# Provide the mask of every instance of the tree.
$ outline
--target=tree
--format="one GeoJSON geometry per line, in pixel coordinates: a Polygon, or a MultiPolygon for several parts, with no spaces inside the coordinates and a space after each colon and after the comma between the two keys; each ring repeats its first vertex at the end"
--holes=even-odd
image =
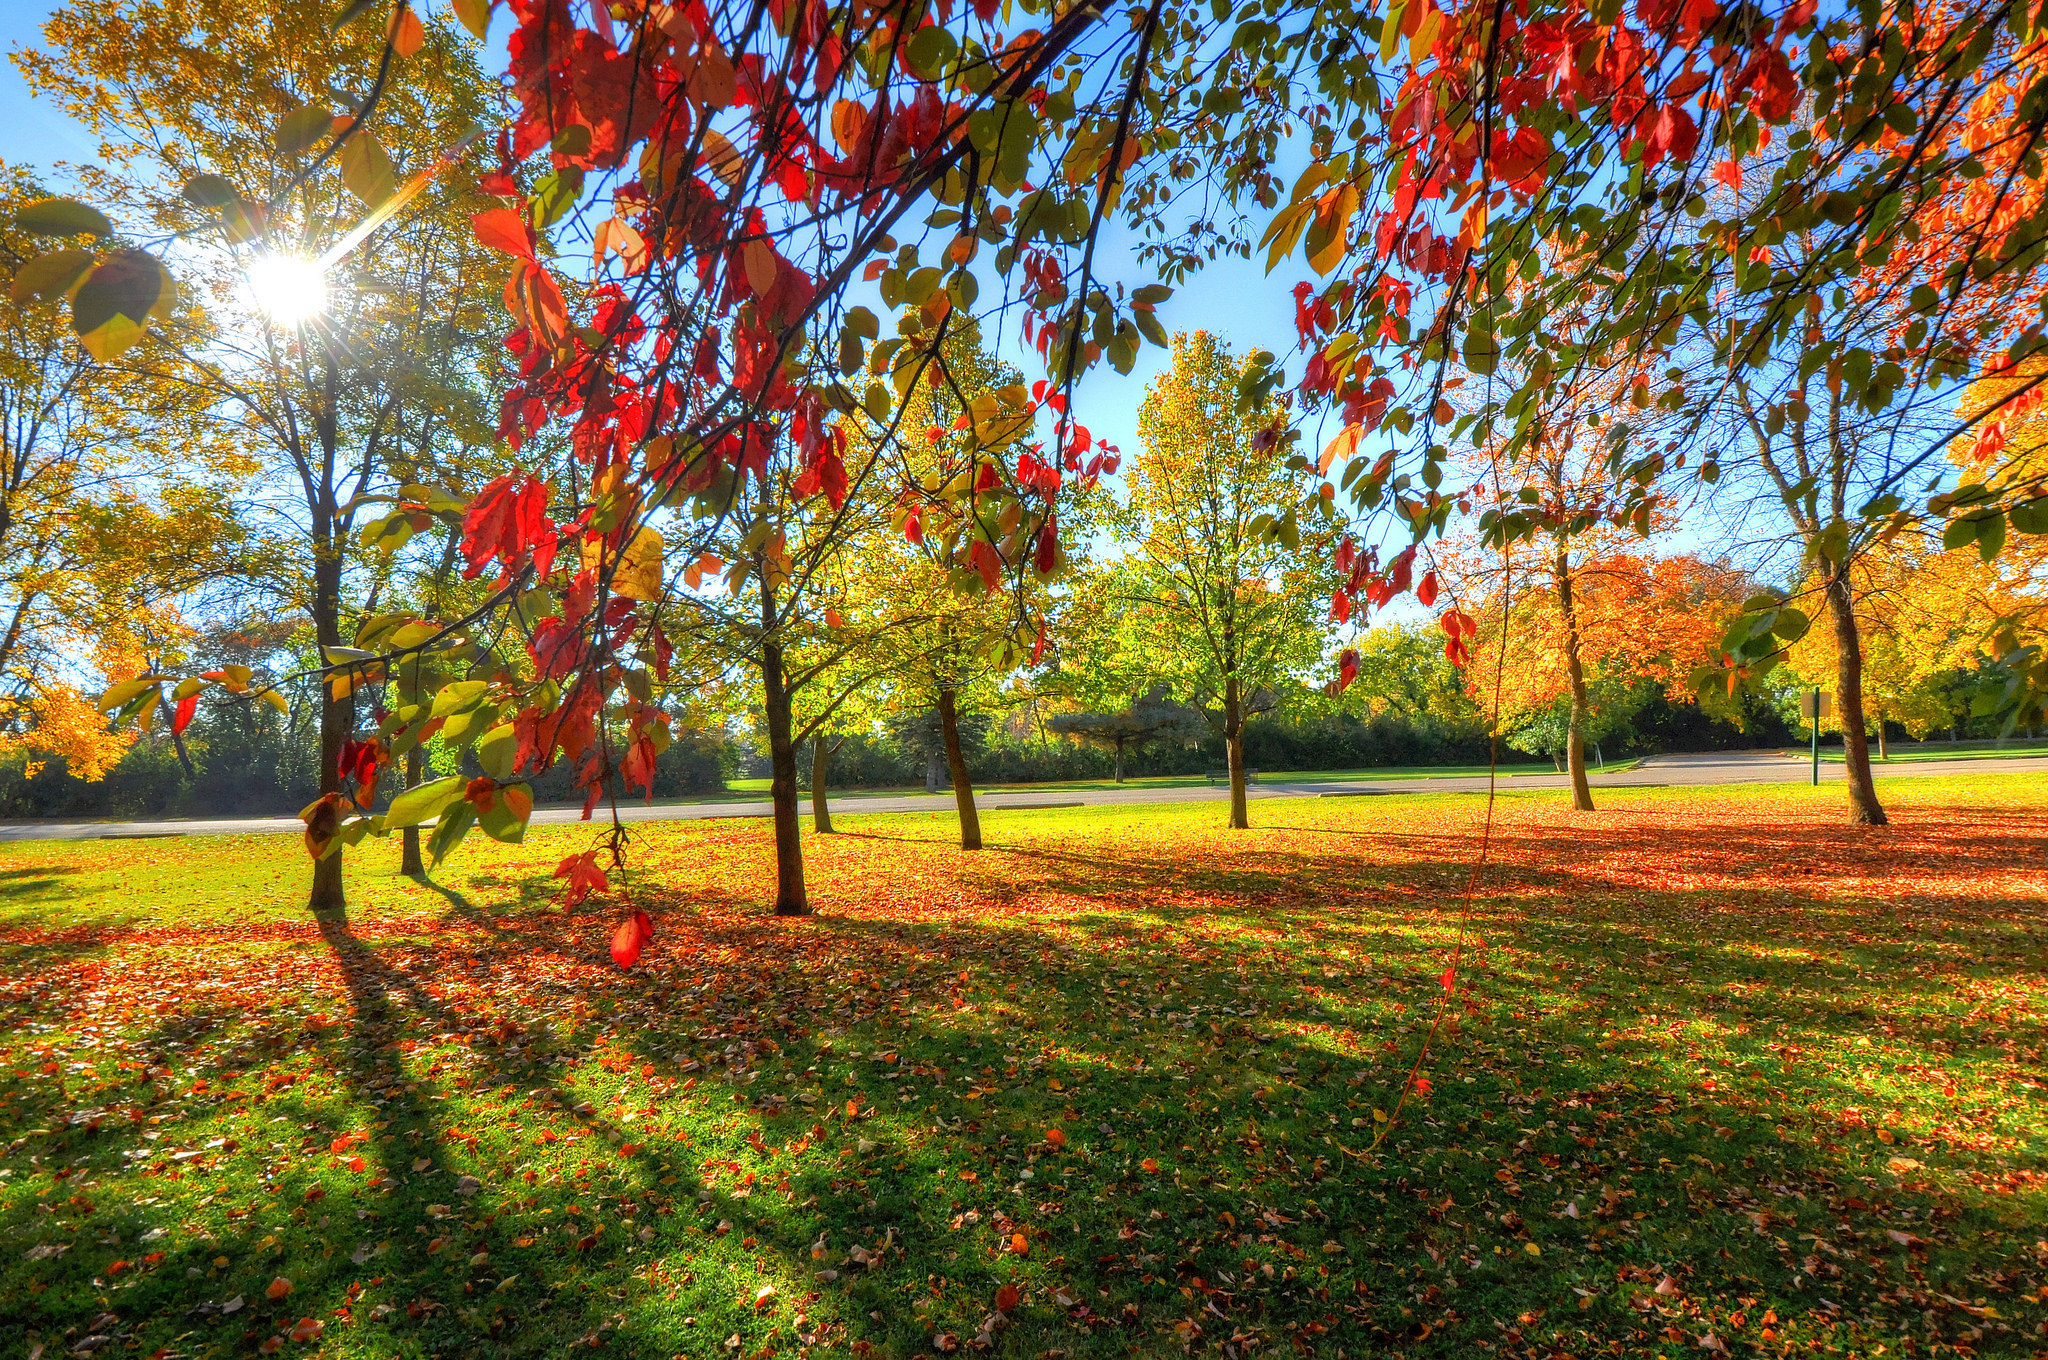
{"type": "MultiPolygon", "coordinates": [[[[273,531],[298,541],[286,597],[303,609],[327,674],[320,712],[321,807],[336,808],[375,789],[376,761],[341,769],[356,729],[355,691],[372,676],[350,668],[350,620],[372,621],[358,535],[370,498],[401,493],[400,461],[429,449],[446,386],[485,340],[486,316],[504,281],[503,260],[478,244],[468,220],[481,204],[473,174],[444,158],[486,113],[490,89],[470,48],[444,25],[409,19],[388,43],[358,29],[334,30],[323,0],[273,0],[261,6],[218,6],[190,0],[83,0],[46,24],[47,49],[17,56],[32,86],[51,95],[107,145],[110,168],[88,179],[100,198],[145,228],[182,235],[180,263],[206,305],[201,315],[163,320],[159,340],[123,360],[154,382],[183,381],[260,466],[261,502],[279,513],[273,531]],[[244,72],[263,71],[268,87],[252,90],[244,72]],[[375,131],[353,123],[381,111],[375,131]]],[[[309,904],[322,912],[344,906],[338,843],[315,862],[309,904]]],[[[424,710],[400,736],[416,741],[424,710]]]]}
{"type": "Polygon", "coordinates": [[[56,297],[37,297],[36,280],[23,270],[37,252],[33,237],[14,225],[18,211],[47,197],[25,171],[0,165],[0,314],[0,751],[17,747],[66,760],[73,773],[97,780],[129,743],[74,688],[85,670],[105,674],[141,657],[143,631],[176,617],[174,601],[237,569],[238,532],[229,495],[244,460],[207,433],[180,374],[143,374],[99,363],[73,342],[56,297]]]}
{"type": "MultiPolygon", "coordinates": [[[[1883,758],[1886,722],[1896,722],[1917,737],[1950,725],[1968,701],[1957,679],[1983,671],[1997,655],[1992,645],[1992,620],[2030,620],[2030,634],[2039,638],[2048,619],[2048,587],[2037,573],[2017,570],[2011,558],[1986,563],[1970,548],[1943,552],[1930,536],[1908,532],[1877,544],[1857,560],[1851,588],[1862,651],[1866,725],[1876,734],[1883,758]]],[[[1807,685],[1831,685],[1839,671],[1836,634],[1816,628],[1787,648],[1787,667],[1807,685]]],[[[1840,730],[1849,713],[1840,705],[1822,724],[1824,730],[1840,730]]]]}
{"type": "MultiPolygon", "coordinates": [[[[1026,661],[1040,659],[1047,634],[1048,584],[1063,562],[1059,524],[1052,516],[1027,526],[1021,505],[1001,498],[984,508],[979,491],[1001,488],[1009,476],[1050,496],[1057,491],[1062,473],[1039,462],[1042,444],[1031,444],[1030,398],[1015,369],[988,353],[975,322],[951,321],[931,363],[909,390],[895,417],[913,437],[896,440],[902,489],[896,521],[906,562],[889,573],[906,597],[896,610],[905,623],[883,642],[896,655],[889,672],[908,730],[918,730],[913,714],[929,710],[955,797],[962,850],[981,849],[979,820],[962,731],[963,714],[998,704],[1005,679],[1026,661]],[[923,495],[949,487],[963,492],[964,500],[925,504],[923,495]],[[1030,567],[1006,574],[1001,564],[1025,557],[1030,567]]],[[[854,436],[857,446],[889,439],[888,431],[862,421],[854,436]]]]}
{"type": "MultiPolygon", "coordinates": [[[[1611,530],[1574,534],[1566,547],[1551,542],[1515,560],[1488,563],[1475,572],[1462,563],[1451,569],[1478,625],[1465,675],[1471,694],[1482,707],[1494,709],[1503,732],[1529,731],[1526,748],[1571,758],[1575,795],[1585,788],[1584,746],[1620,726],[1647,697],[1645,682],[1679,701],[1691,701],[1695,677],[1728,618],[1740,609],[1748,582],[1743,572],[1687,553],[1658,557],[1630,549],[1628,538],[1611,530]]],[[[1590,811],[1589,796],[1574,806],[1590,811]]]]}
{"type": "Polygon", "coordinates": [[[1116,783],[1124,783],[1124,756],[1127,747],[1141,747],[1155,741],[1198,743],[1208,728],[1207,718],[1199,711],[1172,699],[1166,682],[1158,682],[1119,712],[1082,712],[1054,715],[1047,724],[1052,731],[1109,746],[1114,751],[1116,783]]]}
{"type": "Polygon", "coordinates": [[[1256,382],[1261,364],[1236,360],[1215,336],[1198,332],[1173,336],[1171,369],[1149,385],[1139,418],[1140,449],[1128,462],[1125,499],[1108,516],[1130,553],[1114,590],[1158,625],[1158,670],[1207,703],[1219,703],[1231,785],[1230,826],[1248,827],[1242,738],[1247,703],[1289,672],[1321,660],[1321,604],[1332,584],[1313,543],[1303,551],[1296,505],[1305,491],[1302,461],[1288,454],[1283,408],[1269,401],[1240,402],[1241,383],[1256,382]]]}

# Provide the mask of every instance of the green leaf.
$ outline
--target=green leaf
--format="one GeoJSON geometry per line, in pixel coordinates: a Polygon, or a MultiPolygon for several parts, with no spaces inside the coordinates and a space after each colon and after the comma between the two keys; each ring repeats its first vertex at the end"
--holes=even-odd
{"type": "Polygon", "coordinates": [[[280,156],[291,158],[300,156],[317,144],[330,133],[334,120],[333,113],[322,107],[308,105],[293,110],[280,121],[275,137],[275,149],[280,156]]]}
{"type": "Polygon", "coordinates": [[[374,208],[384,203],[396,191],[396,169],[381,144],[366,130],[359,128],[352,131],[342,145],[340,164],[343,179],[351,191],[369,207],[374,208]]]}
{"type": "Polygon", "coordinates": [[[1989,563],[2000,553],[2006,541],[2006,520],[2004,515],[1995,511],[1985,517],[1977,532],[1977,546],[1982,562],[1989,563]]]}
{"type": "Polygon", "coordinates": [[[1789,642],[1794,641],[1805,635],[1810,626],[1810,620],[1801,610],[1787,607],[1778,610],[1772,622],[1770,631],[1779,638],[1789,642]]]}
{"type": "Polygon", "coordinates": [[[100,712],[111,712],[127,704],[147,689],[157,684],[163,677],[151,672],[116,684],[106,691],[96,704],[100,712]]]}
{"type": "Polygon", "coordinates": [[[89,352],[102,361],[111,359],[141,339],[150,316],[167,314],[176,292],[168,274],[154,257],[140,250],[120,250],[107,257],[87,275],[72,298],[73,327],[89,352]]]}
{"type": "Polygon", "coordinates": [[[383,819],[388,827],[416,826],[440,814],[451,805],[462,800],[467,781],[458,775],[423,783],[396,795],[383,819]]]}
{"type": "Polygon", "coordinates": [[[244,244],[254,241],[262,236],[267,226],[268,206],[254,200],[240,199],[225,206],[222,215],[222,223],[225,234],[231,243],[244,244]]]}
{"type": "Polygon", "coordinates": [[[33,300],[44,302],[64,296],[95,262],[95,256],[86,250],[66,248],[39,255],[27,261],[16,271],[10,291],[11,298],[18,304],[33,300]]]}
{"type": "Polygon", "coordinates": [[[74,200],[53,198],[32,204],[20,210],[15,217],[15,226],[36,235],[71,236],[84,234],[102,238],[110,236],[113,229],[110,220],[98,210],[74,200]]]}
{"type": "Polygon", "coordinates": [[[559,220],[576,206],[584,181],[584,172],[580,167],[565,165],[544,176],[536,182],[531,199],[531,215],[535,225],[544,229],[559,220]]]}
{"type": "Polygon", "coordinates": [[[518,752],[518,740],[515,726],[509,722],[493,728],[478,741],[475,753],[485,772],[495,779],[502,781],[512,776],[518,752]]]}
{"type": "Polygon", "coordinates": [[[521,844],[532,810],[531,799],[522,788],[498,789],[490,809],[478,815],[479,826],[493,839],[505,843],[521,844]]]}
{"type": "Polygon", "coordinates": [[[473,804],[463,799],[444,812],[429,838],[426,846],[430,867],[437,868],[477,821],[477,815],[473,804]]]}
{"type": "Polygon", "coordinates": [[[474,706],[480,702],[489,689],[489,682],[484,680],[455,681],[446,686],[436,695],[431,713],[432,717],[443,717],[474,706]]]}
{"type": "Polygon", "coordinates": [[[911,37],[906,48],[906,55],[913,74],[925,80],[932,80],[941,76],[952,63],[958,51],[957,42],[950,31],[942,26],[935,24],[919,30],[911,37]]]}
{"type": "Polygon", "coordinates": [[[190,203],[200,208],[219,209],[239,200],[239,194],[232,182],[219,174],[203,173],[188,180],[182,190],[182,196],[190,203]]]}
{"type": "Polygon", "coordinates": [[[2019,532],[2036,535],[2048,534],[2048,497],[2015,503],[2008,511],[2011,527],[2019,532]]]}

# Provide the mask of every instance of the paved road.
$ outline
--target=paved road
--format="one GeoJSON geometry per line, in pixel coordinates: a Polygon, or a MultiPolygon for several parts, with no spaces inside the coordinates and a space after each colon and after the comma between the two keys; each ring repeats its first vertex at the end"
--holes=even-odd
{"type": "MultiPolygon", "coordinates": [[[[1647,787],[1765,782],[1804,782],[1811,776],[1809,763],[1766,751],[1652,757],[1628,772],[1591,776],[1595,787],[1647,787]]],[[[21,822],[0,824],[0,842],[40,839],[106,839],[299,832],[298,819],[273,817],[111,822],[21,822]]],[[[977,802],[983,811],[1014,808],[1222,801],[1228,797],[1224,787],[1194,786],[1080,790],[1017,790],[982,794],[977,802]]],[[[1409,793],[1483,792],[1489,784],[1484,776],[1298,781],[1277,775],[1249,790],[1255,799],[1315,796],[1375,796],[1409,793]]],[[[1879,778],[2030,772],[2048,773],[2048,756],[1906,762],[1878,769],[1879,778]]],[[[621,819],[631,822],[769,816],[770,803],[762,801],[646,805],[632,802],[621,807],[621,819]]],[[[954,806],[951,793],[936,795],[846,797],[835,805],[845,814],[948,811],[954,806]]],[[[1498,784],[1506,793],[1566,788],[1563,775],[1504,776],[1498,784]]],[[[578,809],[537,809],[533,819],[536,824],[566,824],[579,820],[578,809]]],[[[1822,762],[1821,779],[1838,782],[1843,776],[1842,765],[1822,762]]]]}

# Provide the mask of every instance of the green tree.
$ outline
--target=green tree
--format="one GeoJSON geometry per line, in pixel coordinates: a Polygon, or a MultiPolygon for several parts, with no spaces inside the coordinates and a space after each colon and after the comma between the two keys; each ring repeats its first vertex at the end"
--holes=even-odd
{"type": "Polygon", "coordinates": [[[1317,515],[1305,540],[1296,507],[1311,496],[1312,476],[1292,450],[1281,403],[1244,400],[1262,365],[1234,358],[1216,336],[1199,331],[1173,336],[1171,369],[1150,384],[1139,415],[1140,448],[1125,465],[1125,494],[1108,516],[1127,554],[1114,571],[1113,592],[1156,624],[1156,672],[1206,707],[1217,707],[1228,754],[1232,827],[1249,826],[1242,737],[1249,702],[1322,659],[1327,603],[1335,586],[1327,521],[1317,515]]]}

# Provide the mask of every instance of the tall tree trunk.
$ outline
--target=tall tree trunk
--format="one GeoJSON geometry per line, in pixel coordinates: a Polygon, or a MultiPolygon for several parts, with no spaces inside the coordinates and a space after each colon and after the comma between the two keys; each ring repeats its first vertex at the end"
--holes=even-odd
{"type": "Polygon", "coordinates": [[[1114,743],[1114,782],[1121,784],[1125,781],[1124,766],[1123,762],[1125,743],[1124,738],[1117,738],[1114,743]]]}
{"type": "Polygon", "coordinates": [[[948,767],[952,779],[958,814],[962,850],[977,850],[983,847],[973,790],[959,740],[955,689],[950,685],[939,688],[938,703],[942,740],[948,767]]]}
{"type": "Polygon", "coordinates": [[[1879,706],[1875,715],[1875,725],[1877,733],[1879,760],[1884,761],[1889,759],[1885,717],[1882,706],[1879,706]]]}
{"type": "Polygon", "coordinates": [[[925,766],[926,795],[934,795],[938,792],[939,784],[940,757],[938,753],[928,751],[925,766]]]}
{"type": "Polygon", "coordinates": [[[1862,667],[1859,629],[1853,613],[1853,597],[1845,566],[1829,573],[1826,590],[1826,599],[1835,635],[1838,661],[1836,702],[1843,733],[1852,822],[1871,825],[1885,825],[1889,821],[1876,795],[1870,763],[1861,687],[1862,667]]]}
{"type": "MultiPolygon", "coordinates": [[[[769,738],[771,766],[771,788],[777,868],[777,893],[774,911],[777,916],[810,915],[801,852],[795,743],[792,736],[791,705],[785,682],[781,644],[764,639],[762,650],[764,705],[769,738]]],[[[764,619],[772,619],[773,608],[764,589],[764,619]]]]}
{"type": "Polygon", "coordinates": [[[1561,547],[1553,562],[1554,577],[1564,629],[1564,649],[1571,700],[1566,743],[1567,768],[1571,781],[1574,810],[1594,811],[1585,763],[1585,732],[1589,724],[1589,707],[1576,623],[1576,602],[1568,555],[1561,547]]]}
{"type": "MultiPolygon", "coordinates": [[[[343,746],[353,731],[354,695],[337,699],[325,676],[321,677],[318,788],[322,795],[343,792],[339,764],[343,746]]],[[[339,614],[341,566],[338,543],[323,534],[324,542],[316,540],[312,610],[317,642],[323,648],[341,645],[339,614]]],[[[308,907],[315,912],[342,912],[346,907],[342,872],[345,849],[338,849],[314,864],[308,907]]]]}
{"type": "Polygon", "coordinates": [[[822,733],[814,736],[812,744],[812,763],[811,796],[814,832],[818,834],[832,834],[834,830],[827,799],[826,784],[830,750],[822,733]]]}
{"type": "MultiPolygon", "coordinates": [[[[402,830],[402,855],[401,874],[422,878],[425,872],[421,851],[420,833],[417,826],[407,826],[402,830]]],[[[417,742],[406,754],[405,769],[405,785],[409,788],[420,784],[424,770],[423,746],[417,742]]]]}
{"type": "Polygon", "coordinates": [[[1230,792],[1230,827],[1238,829],[1248,829],[1248,805],[1242,743],[1242,706],[1237,676],[1233,671],[1227,675],[1225,690],[1225,719],[1224,724],[1230,792]]]}

